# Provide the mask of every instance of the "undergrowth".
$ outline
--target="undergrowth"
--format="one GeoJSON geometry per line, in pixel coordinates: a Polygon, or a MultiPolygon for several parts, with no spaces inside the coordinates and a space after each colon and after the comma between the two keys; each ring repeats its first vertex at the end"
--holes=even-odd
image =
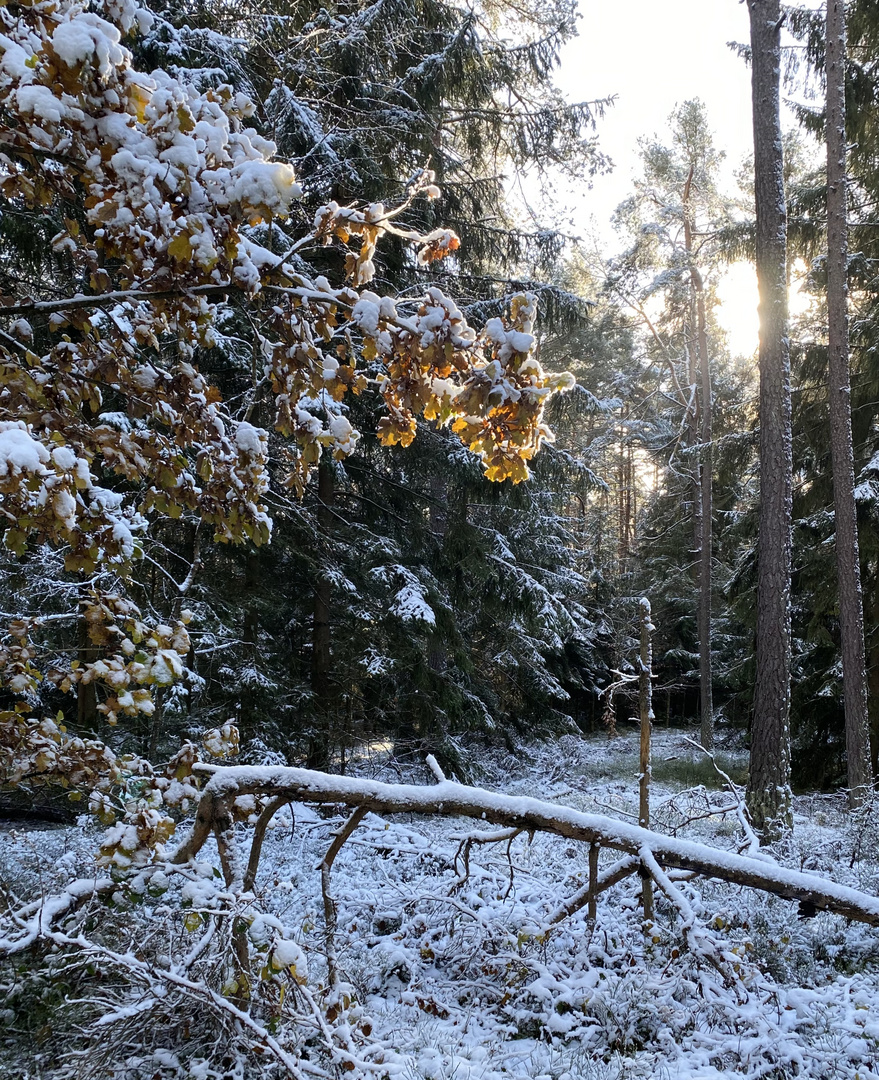
{"type": "MultiPolygon", "coordinates": [[[[329,975],[318,870],[339,819],[298,804],[280,812],[266,838],[262,867],[252,895],[229,902],[211,855],[178,879],[145,878],[138,890],[123,886],[68,920],[66,933],[87,932],[103,953],[46,943],[2,963],[0,1073],[23,1080],[266,1080],[291,1075],[231,1013],[223,1013],[206,991],[246,1009],[296,1062],[299,1080],[347,1076],[392,1080],[609,1080],[628,1078],[879,1080],[879,933],[828,914],[798,919],[796,906],[765,894],[700,880],[679,884],[713,942],[734,962],[732,979],[687,949],[678,912],[658,895],[655,924],[644,933],[637,876],[601,895],[594,924],[583,910],[549,928],[548,914],[586,880],[586,850],[566,840],[541,833],[473,850],[466,876],[456,855],[472,824],[453,820],[367,816],[336,859],[331,885],[337,905],[337,981],[329,975]],[[235,934],[243,935],[258,977],[246,995],[232,982],[235,934]],[[184,962],[198,947],[204,951],[188,970],[204,989],[193,993],[152,976],[184,962]]],[[[624,735],[617,740],[571,740],[483,758],[484,783],[590,810],[636,812],[635,742],[624,735]]],[[[794,839],[776,854],[789,865],[826,872],[853,886],[879,892],[874,816],[869,809],[853,819],[833,800],[803,801],[794,839]]],[[[1,851],[5,892],[56,890],[72,873],[91,874],[94,837],[79,828],[43,834],[6,833],[1,851]]],[[[719,797],[716,785],[663,786],[654,767],[655,827],[727,848],[737,843],[736,824],[711,813],[719,797]]],[[[659,733],[655,763],[682,761],[689,751],[678,735],[659,733]]]]}

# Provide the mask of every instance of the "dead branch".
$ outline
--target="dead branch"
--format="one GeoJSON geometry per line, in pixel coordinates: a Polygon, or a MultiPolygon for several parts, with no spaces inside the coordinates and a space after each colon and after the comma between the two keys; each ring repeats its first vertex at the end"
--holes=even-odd
{"type": "Polygon", "coordinates": [[[471,833],[460,838],[459,846],[454,857],[454,869],[458,869],[459,859],[463,864],[463,870],[459,871],[459,877],[452,885],[450,892],[454,891],[466,883],[469,877],[469,865],[470,851],[472,844],[490,844],[506,840],[510,842],[523,831],[513,826],[512,828],[492,833],[471,833]]]}
{"type": "Polygon", "coordinates": [[[368,812],[366,807],[358,807],[346,822],[336,832],[332,843],[319,867],[321,874],[321,885],[324,909],[326,941],[326,950],[330,984],[335,985],[338,979],[335,951],[335,932],[337,917],[336,906],[330,892],[330,874],[334,861],[345,842],[352,834],[368,812]]]}
{"type": "Polygon", "coordinates": [[[186,862],[197,853],[212,832],[214,812],[223,800],[249,794],[271,798],[283,795],[294,801],[345,805],[383,815],[410,813],[471,817],[505,827],[546,832],[639,856],[645,846],[661,866],[685,870],[795,900],[879,927],[879,899],[813,873],[798,871],[704,845],[659,834],[625,822],[526,797],[505,795],[446,781],[427,787],[397,785],[294,768],[196,767],[213,774],[204,790],[192,831],[172,857],[174,863],[186,862]]]}
{"type": "Polygon", "coordinates": [[[640,854],[643,866],[678,912],[682,922],[682,930],[691,954],[703,959],[716,969],[728,986],[740,988],[740,981],[737,977],[733,961],[726,952],[698,922],[691,904],[656,861],[651,851],[645,845],[640,854]]]}
{"type": "Polygon", "coordinates": [[[764,852],[761,852],[759,839],[753,829],[745,806],[737,788],[728,774],[718,766],[714,752],[710,751],[694,740],[685,737],[685,741],[707,756],[717,774],[724,782],[726,788],[736,801],[735,809],[736,815],[745,836],[746,843],[745,848],[739,850],[746,850],[749,856],[766,859],[772,858],[764,852]]]}
{"type": "MultiPolygon", "coordinates": [[[[635,856],[625,856],[607,868],[599,875],[593,876],[590,865],[590,882],[575,893],[548,918],[547,927],[556,925],[589,904],[589,918],[594,920],[593,906],[598,895],[638,871],[640,864],[635,856]]],[[[597,858],[597,844],[590,847],[590,863],[594,850],[597,858]]]]}
{"type": "Polygon", "coordinates": [[[280,795],[270,801],[263,809],[256,823],[247,868],[244,876],[243,887],[245,892],[251,891],[254,885],[263,843],[267,828],[275,813],[290,801],[286,796],[280,795]]]}
{"type": "Polygon", "coordinates": [[[41,899],[16,910],[10,908],[8,915],[10,922],[15,923],[19,933],[16,937],[0,937],[0,955],[12,955],[26,950],[46,933],[62,918],[94,898],[101,896],[117,888],[118,884],[112,878],[96,878],[74,881],[59,895],[41,899]]]}
{"type": "MultiPolygon", "coordinates": [[[[177,971],[137,959],[131,952],[119,953],[86,938],[81,934],[74,937],[56,931],[45,935],[56,945],[75,948],[109,962],[125,971],[128,976],[142,983],[149,990],[162,983],[210,1008],[219,1016],[233,1020],[250,1033],[251,1037],[281,1064],[293,1080],[305,1080],[303,1062],[287,1052],[263,1025],[246,1011],[238,1007],[233,1001],[200,982],[196,982],[177,971]]],[[[112,1022],[116,1018],[111,1014],[96,1021],[100,1025],[112,1022]]]]}

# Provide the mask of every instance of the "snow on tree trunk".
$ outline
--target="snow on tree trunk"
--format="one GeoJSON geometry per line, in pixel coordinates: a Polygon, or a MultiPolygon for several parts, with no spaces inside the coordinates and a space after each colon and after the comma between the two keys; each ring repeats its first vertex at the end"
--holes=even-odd
{"type": "MultiPolygon", "coordinates": [[[[331,584],[323,567],[319,567],[314,589],[314,603],[311,680],[314,705],[312,723],[315,729],[309,738],[308,763],[309,768],[328,769],[330,762],[330,721],[332,709],[330,604],[331,600],[331,584]]],[[[325,539],[332,525],[334,493],[334,468],[331,456],[325,452],[321,458],[318,471],[318,525],[321,536],[325,539]]]]}
{"type": "Polygon", "coordinates": [[[691,347],[690,373],[691,385],[699,385],[699,406],[691,415],[691,445],[700,442],[700,455],[694,470],[694,486],[698,486],[698,500],[694,491],[694,513],[693,517],[695,546],[698,556],[698,580],[699,594],[697,616],[699,648],[700,696],[700,739],[704,749],[711,750],[714,745],[713,682],[711,658],[711,573],[713,548],[712,539],[712,506],[713,498],[711,445],[712,435],[712,399],[704,283],[701,273],[693,262],[693,218],[690,196],[695,166],[691,164],[684,192],[684,224],[685,246],[690,273],[691,347]]]}

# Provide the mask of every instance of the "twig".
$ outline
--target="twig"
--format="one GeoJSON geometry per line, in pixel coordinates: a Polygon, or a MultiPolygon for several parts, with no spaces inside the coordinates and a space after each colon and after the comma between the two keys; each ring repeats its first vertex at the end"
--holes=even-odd
{"type": "MultiPolygon", "coordinates": [[[[547,928],[556,925],[589,904],[590,908],[590,918],[596,917],[591,912],[591,907],[598,895],[607,890],[627,877],[637,872],[640,864],[637,856],[626,856],[611,865],[594,878],[590,872],[590,882],[575,893],[551,915],[547,921],[547,928]]],[[[597,860],[598,845],[592,845],[590,849],[590,863],[593,857],[593,849],[597,860]]]]}
{"type": "Polygon", "coordinates": [[[327,962],[330,984],[335,985],[338,981],[338,974],[335,951],[335,931],[337,919],[336,906],[330,892],[330,872],[336,857],[344,844],[369,811],[363,807],[358,807],[342,827],[336,833],[332,843],[319,867],[321,874],[321,886],[323,899],[325,922],[327,962]]]}
{"type": "Polygon", "coordinates": [[[691,952],[705,960],[718,971],[728,986],[741,987],[741,980],[737,978],[728,958],[724,951],[698,922],[695,912],[691,904],[677,886],[672,882],[656,860],[651,850],[645,845],[640,849],[639,857],[644,868],[677,910],[682,920],[682,930],[691,952]]]}
{"type": "Polygon", "coordinates": [[[263,842],[268,825],[276,812],[291,801],[286,795],[278,795],[263,808],[256,823],[247,867],[243,881],[243,891],[248,892],[252,891],[255,881],[263,842]]]}
{"type": "Polygon", "coordinates": [[[773,863],[777,862],[769,854],[760,848],[760,843],[750,823],[747,811],[736,786],[727,773],[717,764],[714,752],[708,750],[695,740],[685,737],[684,741],[692,746],[707,756],[716,772],[724,781],[729,791],[736,801],[735,811],[747,841],[746,849],[749,857],[757,858],[773,863]]]}
{"type": "Polygon", "coordinates": [[[454,867],[457,871],[459,859],[463,861],[463,870],[458,878],[450,888],[450,893],[454,892],[466,882],[469,876],[469,865],[470,849],[473,844],[491,844],[506,840],[510,842],[524,830],[514,827],[499,832],[491,833],[472,833],[460,838],[460,842],[453,861],[454,867]]]}

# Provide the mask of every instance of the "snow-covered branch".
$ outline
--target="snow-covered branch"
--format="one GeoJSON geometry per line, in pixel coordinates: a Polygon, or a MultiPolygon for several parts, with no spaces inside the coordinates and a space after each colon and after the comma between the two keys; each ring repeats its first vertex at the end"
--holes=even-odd
{"type": "Polygon", "coordinates": [[[815,874],[798,871],[679,838],[666,836],[636,825],[523,796],[510,796],[445,780],[429,787],[387,783],[291,768],[218,767],[195,766],[213,773],[202,794],[193,828],[172,857],[175,863],[186,862],[197,854],[214,829],[216,808],[243,794],[310,803],[340,804],[384,815],[406,813],[470,817],[508,828],[545,832],[623,852],[643,860],[643,851],[648,850],[659,865],[762,890],[879,927],[879,899],[815,874]]]}

